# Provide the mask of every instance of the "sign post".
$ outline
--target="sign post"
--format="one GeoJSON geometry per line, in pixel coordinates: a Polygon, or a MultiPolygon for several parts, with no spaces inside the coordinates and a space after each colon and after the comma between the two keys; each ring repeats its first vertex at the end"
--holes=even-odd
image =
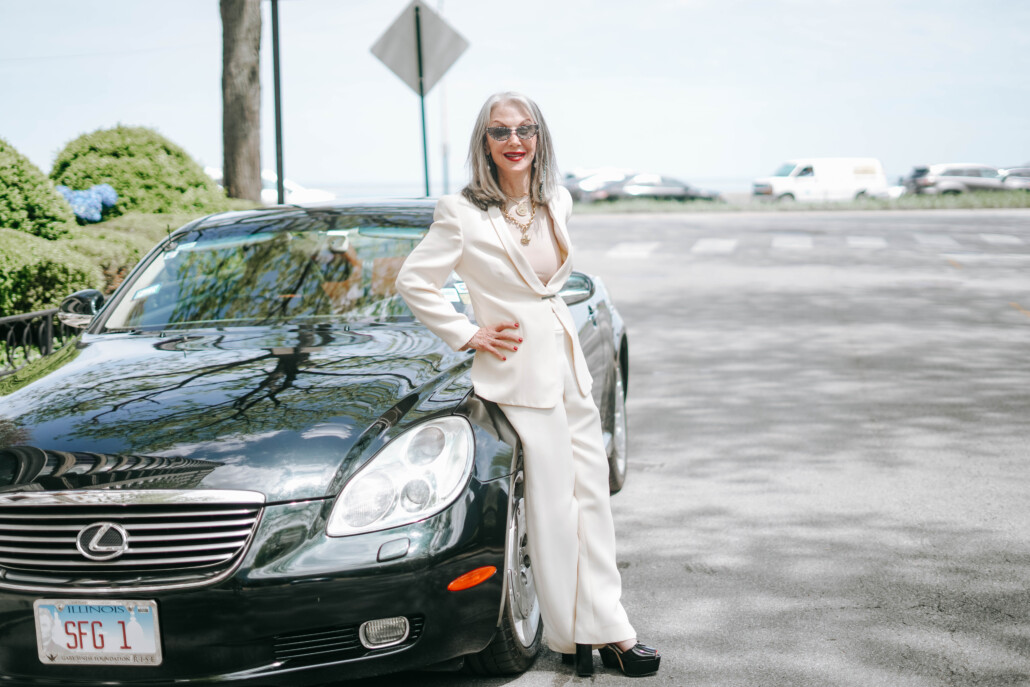
{"type": "Polygon", "coordinates": [[[419,95],[420,100],[424,161],[425,195],[429,196],[428,150],[424,98],[453,64],[468,47],[468,42],[421,0],[413,0],[370,49],[372,53],[419,95]]]}

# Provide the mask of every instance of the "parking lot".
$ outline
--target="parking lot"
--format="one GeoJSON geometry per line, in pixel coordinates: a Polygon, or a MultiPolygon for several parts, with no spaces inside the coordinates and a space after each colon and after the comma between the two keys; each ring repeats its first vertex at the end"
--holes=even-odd
{"type": "MultiPolygon", "coordinates": [[[[1030,460],[1026,432],[1030,398],[1030,211],[937,211],[899,213],[800,213],[580,216],[571,221],[577,268],[603,277],[627,321],[630,337],[630,477],[614,502],[625,603],[642,639],[659,646],[664,655],[661,673],[633,684],[690,685],[864,686],[1011,685],[1030,684],[1030,539],[1030,460]]],[[[550,686],[585,683],[546,649],[530,672],[507,680],[438,673],[403,674],[355,683],[367,687],[393,685],[475,685],[550,686]]],[[[632,681],[600,667],[593,684],[625,684],[632,681]]]]}

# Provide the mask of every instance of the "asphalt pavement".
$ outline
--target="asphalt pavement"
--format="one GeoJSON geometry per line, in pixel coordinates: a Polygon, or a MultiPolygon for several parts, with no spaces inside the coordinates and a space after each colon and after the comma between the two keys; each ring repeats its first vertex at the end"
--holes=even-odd
{"type": "Polygon", "coordinates": [[[1030,210],[984,211],[739,213],[580,216],[571,221],[576,269],[602,276],[627,323],[630,337],[630,468],[626,487],[613,501],[626,606],[642,640],[660,647],[664,662],[657,676],[632,680],[597,665],[594,678],[579,678],[546,648],[529,673],[509,678],[486,679],[462,674],[408,673],[348,684],[372,687],[399,685],[549,687],[573,684],[833,687],[975,685],[1030,685],[1030,210]]]}

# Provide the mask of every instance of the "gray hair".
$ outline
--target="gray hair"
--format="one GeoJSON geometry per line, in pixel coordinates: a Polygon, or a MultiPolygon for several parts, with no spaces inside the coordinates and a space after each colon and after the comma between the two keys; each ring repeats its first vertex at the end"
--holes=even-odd
{"type": "Polygon", "coordinates": [[[559,183],[556,161],[549,129],[536,103],[526,96],[515,92],[502,92],[490,96],[484,104],[474,124],[467,160],[471,181],[461,192],[468,200],[483,210],[488,209],[491,205],[503,207],[507,199],[499,184],[496,167],[489,152],[486,130],[489,124],[492,110],[496,104],[514,102],[524,107],[539,128],[530,181],[530,193],[533,201],[541,205],[548,203],[555,195],[559,183]]]}

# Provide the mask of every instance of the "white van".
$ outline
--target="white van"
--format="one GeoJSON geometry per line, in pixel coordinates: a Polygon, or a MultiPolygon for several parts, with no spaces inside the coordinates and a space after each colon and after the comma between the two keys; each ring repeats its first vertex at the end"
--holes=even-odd
{"type": "Polygon", "coordinates": [[[807,158],[788,161],[779,167],[772,176],[755,179],[753,189],[753,195],[783,201],[823,202],[828,201],[843,201],[869,197],[886,197],[888,193],[887,179],[880,161],[875,158],[807,158]]]}

